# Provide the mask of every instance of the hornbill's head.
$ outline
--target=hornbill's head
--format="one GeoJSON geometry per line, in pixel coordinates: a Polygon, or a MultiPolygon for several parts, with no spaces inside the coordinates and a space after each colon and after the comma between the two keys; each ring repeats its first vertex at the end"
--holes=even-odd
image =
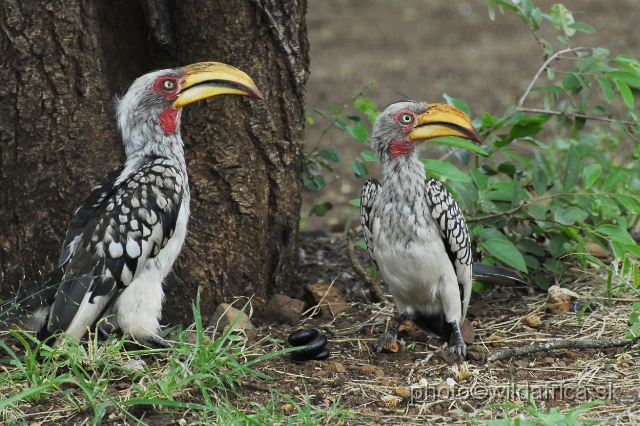
{"type": "Polygon", "coordinates": [[[409,101],[401,101],[389,105],[377,118],[373,126],[371,147],[379,162],[383,165],[395,159],[405,157],[416,152],[415,148],[423,141],[444,136],[456,136],[477,142],[482,144],[482,140],[465,113],[454,107],[444,104],[409,101]]]}
{"type": "Polygon", "coordinates": [[[248,96],[262,99],[262,95],[248,75],[238,69],[222,63],[210,62],[202,62],[179,68],[162,70],[149,73],[135,80],[123,98],[117,101],[118,126],[122,134],[127,156],[138,153],[143,154],[162,154],[154,151],[177,142],[181,144],[179,123],[181,107],[191,103],[218,95],[229,94],[248,96]]]}

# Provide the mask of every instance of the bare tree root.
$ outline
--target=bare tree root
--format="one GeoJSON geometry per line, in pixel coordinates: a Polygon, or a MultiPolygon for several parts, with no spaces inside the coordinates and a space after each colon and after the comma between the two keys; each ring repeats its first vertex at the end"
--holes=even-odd
{"type": "Polygon", "coordinates": [[[534,353],[545,352],[557,349],[600,349],[630,346],[638,342],[638,339],[613,339],[611,340],[559,340],[542,343],[536,343],[532,345],[506,349],[495,352],[488,357],[488,361],[494,361],[501,360],[512,357],[517,357],[527,355],[534,353]]]}
{"type": "Polygon", "coordinates": [[[369,290],[374,303],[378,303],[385,300],[384,294],[380,288],[379,281],[377,278],[371,275],[364,270],[355,257],[354,252],[354,240],[353,231],[349,231],[347,235],[347,257],[352,267],[358,276],[365,284],[369,290]]]}

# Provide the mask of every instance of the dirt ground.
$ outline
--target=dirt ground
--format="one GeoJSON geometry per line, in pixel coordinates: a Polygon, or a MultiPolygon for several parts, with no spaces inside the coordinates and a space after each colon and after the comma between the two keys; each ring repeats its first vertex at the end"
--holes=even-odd
{"type": "MultiPolygon", "coordinates": [[[[463,100],[469,105],[473,116],[488,112],[501,117],[507,106],[514,104],[542,63],[540,50],[525,24],[511,12],[503,15],[496,11],[496,21],[490,21],[485,1],[441,0],[324,0],[309,2],[307,20],[311,49],[311,73],[307,86],[307,109],[316,122],[306,128],[307,150],[313,149],[327,123],[312,112],[315,107],[328,112],[328,102],[340,108],[373,79],[378,83],[364,93],[381,109],[395,101],[407,98],[432,102],[444,102],[443,93],[463,100]]],[[[640,31],[636,30],[640,16],[640,3],[636,0],[565,0],[564,4],[570,10],[578,12],[575,18],[596,27],[596,34],[578,34],[572,38],[574,46],[605,47],[613,54],[640,54],[640,31]]],[[[316,216],[308,217],[303,225],[307,229],[330,227],[339,233],[354,217],[354,208],[348,204],[349,200],[358,197],[363,181],[353,177],[349,162],[368,147],[355,142],[345,133],[334,128],[328,132],[321,145],[326,148],[336,145],[344,157],[337,169],[340,178],[325,175],[329,186],[323,192],[304,192],[302,214],[306,216],[315,203],[330,201],[335,209],[321,219],[316,216]]],[[[540,35],[560,48],[560,43],[555,40],[556,32],[548,25],[541,27],[540,35]]],[[[535,4],[546,12],[556,0],[535,0],[535,4]]],[[[376,165],[367,162],[372,176],[379,177],[380,172],[376,165]]],[[[427,153],[437,158],[442,154],[435,150],[427,153]]]]}
{"type": "MultiPolygon", "coordinates": [[[[362,283],[356,279],[344,253],[346,242],[343,235],[320,236],[304,233],[301,243],[301,278],[308,283],[332,283],[346,295],[350,308],[336,316],[303,319],[297,326],[318,327],[328,332],[331,356],[327,360],[295,363],[287,355],[259,365],[260,371],[275,378],[277,386],[263,381],[258,386],[269,386],[291,396],[300,404],[307,403],[306,390],[317,407],[326,408],[335,401],[356,414],[347,424],[379,423],[390,424],[459,423],[468,424],[473,417],[480,423],[504,414],[502,407],[484,410],[488,405],[508,402],[527,405],[521,390],[529,390],[543,413],[554,407],[564,412],[583,403],[600,399],[603,403],[590,410],[585,417],[606,420],[605,424],[640,424],[640,362],[640,350],[627,348],[559,350],[489,362],[486,356],[498,350],[563,339],[595,340],[621,338],[627,329],[632,295],[618,295],[611,299],[599,298],[593,312],[585,314],[580,322],[575,313],[549,313],[545,308],[549,295],[528,287],[497,287],[489,291],[473,293],[468,316],[475,328],[475,342],[468,347],[467,364],[453,366],[443,350],[443,343],[410,328],[399,333],[402,340],[399,353],[374,354],[370,346],[391,320],[394,307],[391,301],[383,304],[370,304],[362,283]]],[[[606,280],[600,270],[573,270],[557,280],[559,284],[578,293],[583,302],[606,288],[606,280]]],[[[297,327],[256,320],[259,340],[269,337],[284,341],[297,327]]],[[[246,387],[243,392],[249,399],[266,402],[270,393],[246,387]]],[[[366,252],[356,248],[357,257],[363,266],[368,266],[366,252]]],[[[259,346],[266,351],[280,349],[288,345],[259,346]]]]}
{"type": "MultiPolygon", "coordinates": [[[[621,338],[627,329],[632,295],[618,294],[611,298],[598,297],[596,309],[579,320],[576,313],[551,313],[546,310],[547,294],[525,286],[504,286],[473,293],[468,317],[475,329],[475,342],[467,346],[467,363],[454,365],[443,349],[443,342],[407,328],[399,333],[400,347],[397,353],[374,354],[371,347],[377,336],[384,331],[394,314],[394,306],[390,298],[384,303],[372,304],[362,283],[356,278],[345,255],[346,241],[342,234],[302,233],[300,244],[301,263],[300,278],[305,283],[330,283],[345,295],[349,308],[336,315],[305,317],[295,325],[282,324],[266,319],[257,311],[251,320],[257,331],[246,343],[246,353],[267,354],[285,348],[288,335],[300,327],[317,327],[327,332],[330,355],[327,360],[294,363],[288,353],[256,364],[252,368],[275,379],[270,381],[246,377],[239,389],[243,399],[268,406],[273,400],[273,391],[288,396],[298,406],[331,412],[334,403],[351,414],[341,424],[355,425],[372,424],[473,424],[504,416],[504,408],[490,405],[509,403],[531,407],[523,395],[523,390],[530,392],[541,413],[556,408],[564,412],[589,401],[603,400],[582,417],[605,420],[603,424],[640,425],[640,350],[628,348],[559,350],[489,362],[486,356],[500,350],[563,339],[598,340],[621,338]]],[[[92,413],[78,413],[66,403],[58,406],[55,397],[35,403],[19,403],[29,424],[60,424],[47,419],[56,414],[70,424],[87,424],[92,413]]],[[[569,271],[557,280],[559,284],[578,293],[582,303],[606,289],[606,276],[599,269],[569,271]]],[[[196,420],[188,411],[176,415],[165,409],[139,406],[132,408],[132,414],[144,417],[144,423],[151,425],[189,424],[196,420]]],[[[121,383],[115,377],[107,389],[112,393],[131,392],[131,378],[124,375],[121,383]]],[[[103,424],[135,424],[120,412],[109,408],[103,424]]],[[[199,393],[187,390],[179,395],[179,401],[204,403],[199,393]]],[[[160,354],[142,357],[150,370],[162,365],[164,357],[160,354]]],[[[367,252],[356,247],[356,257],[363,266],[368,266],[367,252]]],[[[297,415],[292,404],[283,403],[277,407],[283,414],[297,415]]],[[[252,410],[242,399],[236,399],[237,408],[252,410]]],[[[325,424],[337,424],[335,418],[325,424]]]]}

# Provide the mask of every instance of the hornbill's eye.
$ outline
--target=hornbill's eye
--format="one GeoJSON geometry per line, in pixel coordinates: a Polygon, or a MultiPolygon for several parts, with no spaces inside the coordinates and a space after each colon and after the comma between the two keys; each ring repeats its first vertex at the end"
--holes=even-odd
{"type": "Polygon", "coordinates": [[[174,80],[170,79],[165,79],[161,84],[162,89],[167,91],[170,92],[174,90],[176,86],[176,82],[174,80]]]}
{"type": "Polygon", "coordinates": [[[414,119],[413,115],[412,115],[408,113],[405,113],[400,116],[400,122],[403,124],[410,124],[412,123],[414,119]]]}

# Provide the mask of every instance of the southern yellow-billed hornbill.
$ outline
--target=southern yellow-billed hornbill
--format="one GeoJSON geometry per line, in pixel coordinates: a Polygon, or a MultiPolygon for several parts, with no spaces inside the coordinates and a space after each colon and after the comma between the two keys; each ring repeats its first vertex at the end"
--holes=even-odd
{"type": "Polygon", "coordinates": [[[99,322],[102,330],[117,329],[141,343],[166,344],[158,336],[163,297],[162,282],[180,252],[186,234],[190,199],[180,126],[181,107],[217,95],[230,94],[262,98],[261,94],[249,76],[236,68],[221,63],[205,62],[178,68],[152,72],[137,79],[122,98],[117,101],[117,119],[126,153],[126,162],[105,176],[76,211],[68,229],[57,268],[22,287],[16,296],[0,305],[0,328],[19,321],[37,332],[41,339],[61,330],[78,339],[99,322]]]}
{"type": "Polygon", "coordinates": [[[361,194],[361,222],[369,254],[393,295],[399,314],[394,325],[377,340],[375,347],[376,353],[395,342],[398,326],[408,317],[423,331],[449,339],[453,333],[455,343],[448,349],[463,359],[466,355],[466,347],[460,332],[460,326],[465,317],[470,298],[472,283],[472,257],[468,232],[465,220],[456,202],[441,182],[425,176],[424,166],[418,155],[419,142],[441,136],[457,136],[481,143],[481,139],[468,118],[462,111],[444,104],[429,104],[422,102],[404,101],[389,105],[375,121],[371,138],[371,147],[382,167],[382,182],[372,178],[366,181],[361,194]]]}

